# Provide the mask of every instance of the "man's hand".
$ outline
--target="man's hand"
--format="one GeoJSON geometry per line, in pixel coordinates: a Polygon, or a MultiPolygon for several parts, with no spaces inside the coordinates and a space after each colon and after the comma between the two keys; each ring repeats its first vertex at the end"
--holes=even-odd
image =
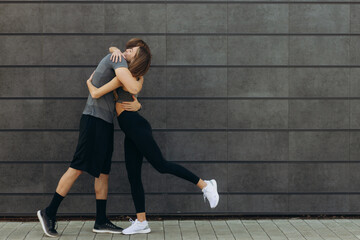
{"type": "Polygon", "coordinates": [[[124,102],[120,103],[121,107],[126,110],[129,111],[137,111],[141,108],[141,104],[140,104],[137,99],[134,95],[132,96],[134,100],[133,102],[124,102]]]}
{"type": "Polygon", "coordinates": [[[89,84],[92,80],[93,76],[95,72],[95,70],[91,75],[87,81],[89,84]]]}
{"type": "Polygon", "coordinates": [[[113,52],[110,58],[111,61],[116,63],[119,60],[120,63],[122,59],[121,56],[125,59],[126,59],[124,55],[120,50],[117,50],[113,52]]]}

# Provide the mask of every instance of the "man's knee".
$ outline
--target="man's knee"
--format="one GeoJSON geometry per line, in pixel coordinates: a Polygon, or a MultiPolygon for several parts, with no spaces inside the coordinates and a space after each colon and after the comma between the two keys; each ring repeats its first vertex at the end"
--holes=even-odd
{"type": "Polygon", "coordinates": [[[98,178],[95,178],[95,190],[98,191],[103,191],[101,190],[105,187],[107,187],[109,180],[109,175],[107,174],[100,174],[98,178]]]}
{"type": "Polygon", "coordinates": [[[71,174],[78,177],[79,176],[84,172],[81,170],[76,169],[72,168],[69,168],[68,171],[70,171],[71,174]]]}
{"type": "Polygon", "coordinates": [[[109,174],[105,174],[101,173],[99,176],[98,180],[103,181],[108,181],[109,179],[109,174]]]}

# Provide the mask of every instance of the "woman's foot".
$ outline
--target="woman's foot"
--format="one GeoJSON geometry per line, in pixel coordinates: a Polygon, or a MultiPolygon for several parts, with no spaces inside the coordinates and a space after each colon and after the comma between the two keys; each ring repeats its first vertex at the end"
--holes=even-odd
{"type": "Polygon", "coordinates": [[[208,180],[203,181],[207,184],[202,190],[204,198],[205,203],[206,201],[207,198],[208,200],[211,208],[215,208],[218,204],[219,200],[219,195],[217,191],[217,184],[215,180],[214,179],[207,181],[208,180]]]}
{"type": "Polygon", "coordinates": [[[134,222],[131,218],[129,221],[131,222],[131,226],[130,226],[122,231],[123,234],[127,235],[131,234],[146,233],[150,233],[151,231],[151,230],[148,225],[148,222],[146,220],[141,222],[136,219],[134,222]]]}

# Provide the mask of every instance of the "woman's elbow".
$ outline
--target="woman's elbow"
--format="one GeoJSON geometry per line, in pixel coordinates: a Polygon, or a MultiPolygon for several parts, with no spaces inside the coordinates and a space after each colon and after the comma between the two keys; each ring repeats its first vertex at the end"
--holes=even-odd
{"type": "Polygon", "coordinates": [[[132,89],[128,91],[132,94],[138,94],[139,93],[141,89],[139,88],[132,88],[132,89]]]}
{"type": "Polygon", "coordinates": [[[97,93],[91,93],[91,97],[94,99],[96,99],[100,98],[99,94],[97,93]]]}

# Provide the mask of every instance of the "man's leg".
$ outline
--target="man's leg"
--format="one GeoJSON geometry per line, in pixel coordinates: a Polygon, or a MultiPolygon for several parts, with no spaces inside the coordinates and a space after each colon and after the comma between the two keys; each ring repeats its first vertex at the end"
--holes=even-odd
{"type": "Polygon", "coordinates": [[[60,180],[56,189],[56,192],[65,197],[70,190],[72,186],[80,175],[82,174],[82,170],[78,170],[70,167],[68,169],[63,175],[60,180]]]}
{"type": "Polygon", "coordinates": [[[51,218],[55,217],[59,206],[64,197],[67,195],[71,188],[74,183],[77,179],[82,173],[82,171],[70,167],[63,175],[60,180],[57,187],[52,200],[50,204],[46,209],[46,211],[47,215],[51,218]]]}
{"type": "Polygon", "coordinates": [[[108,190],[108,184],[109,176],[110,175],[101,173],[99,177],[100,178],[95,178],[95,182],[94,184],[96,196],[96,217],[95,224],[93,230],[93,232],[100,233],[110,233],[117,234],[121,233],[123,229],[122,228],[115,225],[108,220],[106,216],[106,209],[108,190]]]}
{"type": "Polygon", "coordinates": [[[107,174],[100,174],[99,178],[95,178],[95,182],[94,184],[96,196],[96,223],[99,224],[104,224],[106,221],[106,207],[108,191],[108,187],[109,175],[107,174]]]}
{"type": "Polygon", "coordinates": [[[61,178],[58,184],[56,191],[50,204],[46,209],[37,211],[37,215],[42,227],[45,234],[50,237],[57,237],[58,234],[55,228],[56,222],[56,215],[58,208],[60,204],[63,199],[67,194],[78,177],[82,174],[82,170],[77,170],[73,168],[69,168],[64,174],[61,178]]]}

